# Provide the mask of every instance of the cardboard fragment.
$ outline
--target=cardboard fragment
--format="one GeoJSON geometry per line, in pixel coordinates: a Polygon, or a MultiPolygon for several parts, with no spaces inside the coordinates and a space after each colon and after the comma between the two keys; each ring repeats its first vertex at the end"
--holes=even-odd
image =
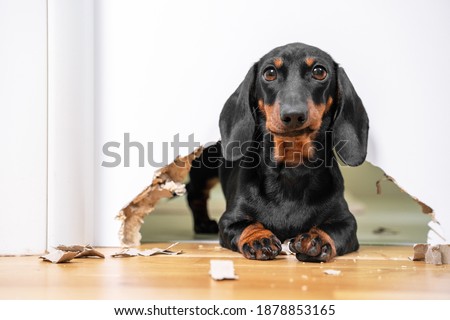
{"type": "Polygon", "coordinates": [[[210,269],[209,273],[211,276],[211,278],[217,281],[222,280],[234,280],[239,278],[235,275],[235,273],[233,261],[229,260],[210,260],[210,269]]]}
{"type": "Polygon", "coordinates": [[[57,250],[43,256],[39,256],[45,261],[48,261],[56,264],[57,263],[63,263],[68,262],[74,258],[75,258],[78,253],[78,252],[69,251],[57,250]]]}
{"type": "Polygon", "coordinates": [[[196,158],[200,156],[203,151],[202,146],[190,154],[183,157],[178,157],[170,164],[162,168],[155,172],[151,184],[132,200],[128,205],[121,209],[116,218],[123,221],[119,233],[120,242],[124,246],[136,246],[140,245],[141,236],[140,231],[141,226],[144,221],[143,218],[154,210],[154,207],[161,198],[169,198],[176,196],[183,195],[186,191],[183,183],[191,168],[192,161],[196,158]]]}
{"type": "Polygon", "coordinates": [[[67,252],[75,252],[77,253],[75,257],[76,258],[97,257],[102,258],[106,258],[103,254],[92,247],[88,245],[86,246],[79,245],[75,245],[69,246],[61,245],[55,248],[58,250],[61,250],[67,252]]]}
{"type": "Polygon", "coordinates": [[[139,255],[144,256],[151,256],[157,254],[174,255],[176,255],[182,253],[182,251],[180,250],[175,252],[163,250],[164,249],[155,248],[153,249],[145,250],[139,253],[139,255]]]}
{"type": "Polygon", "coordinates": [[[450,244],[440,244],[436,245],[424,244],[415,244],[414,247],[414,255],[412,259],[414,261],[421,261],[425,260],[426,264],[436,264],[434,265],[449,264],[450,262],[450,244]]]}
{"type": "Polygon", "coordinates": [[[74,258],[81,258],[94,257],[105,258],[105,256],[100,252],[94,249],[87,249],[78,253],[76,257],[74,258]]]}
{"type": "Polygon", "coordinates": [[[425,261],[426,263],[430,263],[438,265],[443,264],[449,264],[450,260],[450,245],[430,245],[426,253],[425,257],[425,261]]]}
{"type": "Polygon", "coordinates": [[[90,246],[76,245],[67,246],[65,245],[60,245],[55,248],[55,249],[64,251],[69,252],[80,252],[84,250],[86,248],[90,246]]]}
{"type": "Polygon", "coordinates": [[[125,257],[146,256],[150,256],[158,254],[173,255],[177,255],[182,253],[182,250],[176,251],[174,251],[168,250],[178,244],[178,242],[177,242],[164,249],[156,248],[149,249],[145,250],[140,250],[133,248],[127,248],[122,250],[121,252],[113,254],[112,257],[118,258],[125,257]]]}
{"type": "Polygon", "coordinates": [[[341,274],[341,271],[339,270],[329,269],[327,269],[323,271],[325,275],[326,274],[328,275],[332,275],[336,276],[341,274]]]}
{"type": "Polygon", "coordinates": [[[414,255],[412,258],[413,261],[421,261],[425,260],[425,255],[429,245],[427,244],[415,244],[413,248],[414,250],[414,255]]]}
{"type": "Polygon", "coordinates": [[[115,258],[130,257],[134,257],[139,255],[140,250],[133,248],[126,248],[121,251],[112,255],[111,256],[115,258]]]}

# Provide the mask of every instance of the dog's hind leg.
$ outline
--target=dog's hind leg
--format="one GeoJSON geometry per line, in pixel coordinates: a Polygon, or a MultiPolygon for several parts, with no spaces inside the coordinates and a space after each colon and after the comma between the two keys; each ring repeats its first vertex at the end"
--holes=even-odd
{"type": "Polygon", "coordinates": [[[209,218],[207,204],[211,189],[219,182],[219,163],[221,155],[220,154],[220,148],[217,144],[205,148],[201,156],[192,162],[192,167],[189,174],[190,180],[187,186],[187,197],[188,203],[193,215],[195,233],[218,233],[218,225],[216,221],[209,218]]]}

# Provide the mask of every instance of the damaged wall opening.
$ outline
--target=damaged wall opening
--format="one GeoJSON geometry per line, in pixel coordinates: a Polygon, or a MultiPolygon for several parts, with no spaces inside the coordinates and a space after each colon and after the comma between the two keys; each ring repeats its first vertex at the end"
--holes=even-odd
{"type": "MultiPolygon", "coordinates": [[[[368,160],[379,165],[398,181],[405,190],[429,204],[435,211],[444,232],[448,229],[448,205],[445,192],[448,188],[449,166],[443,152],[447,144],[446,121],[449,110],[441,101],[446,101],[448,64],[444,64],[450,47],[439,39],[445,36],[442,26],[447,21],[442,6],[406,6],[397,4],[388,10],[382,5],[372,6],[369,11],[386,14],[384,22],[367,19],[367,15],[359,15],[358,22],[364,32],[354,33],[354,21],[350,19],[336,28],[318,28],[314,33],[304,32],[299,34],[298,30],[309,30],[314,18],[295,19],[295,10],[282,40],[277,34],[262,41],[253,21],[246,24],[236,24],[230,29],[228,17],[237,14],[233,5],[207,6],[208,14],[201,10],[195,13],[196,20],[180,11],[174,12],[145,1],[134,6],[123,3],[108,4],[101,2],[95,7],[95,151],[95,165],[111,160],[102,154],[102,147],[109,142],[124,142],[124,135],[129,132],[131,141],[141,142],[146,147],[150,141],[159,146],[178,133],[183,140],[195,131],[195,139],[202,145],[219,139],[218,118],[224,103],[242,79],[254,59],[276,46],[295,41],[314,44],[328,52],[344,67],[366,107],[371,125],[368,160]],[[432,82],[426,76],[428,69],[417,68],[417,62],[429,53],[429,48],[434,48],[433,57],[442,63],[432,82]],[[390,77],[380,70],[402,70],[402,77],[390,77]],[[166,71],[170,68],[180,74],[190,74],[190,81],[166,71]],[[183,52],[183,59],[179,59],[179,43],[191,49],[183,52]],[[203,57],[200,73],[197,64],[187,64],[186,61],[198,61],[199,56],[203,57]],[[148,19],[148,13],[159,9],[158,19],[148,19]],[[380,59],[373,56],[384,48],[389,48],[390,55],[377,55],[380,59]],[[427,112],[409,112],[427,105],[427,112]],[[426,134],[415,134],[428,123],[426,134]],[[364,50],[355,50],[353,45],[356,40],[364,50]],[[416,21],[425,19],[429,23],[417,25],[416,21]],[[164,56],[161,50],[155,50],[155,45],[164,48],[164,56]],[[163,58],[171,64],[158,63],[163,58]],[[426,44],[417,47],[418,40],[426,44]],[[398,12],[406,13],[399,18],[398,12]],[[176,27],[182,22],[183,28],[176,27]]],[[[362,243],[403,243],[426,242],[429,218],[413,200],[388,181],[382,181],[382,194],[377,196],[375,182],[384,177],[383,171],[367,173],[370,164],[355,168],[343,168],[350,200],[354,197],[356,204],[363,202],[365,211],[353,210],[359,222],[359,238],[362,243]],[[355,178],[362,178],[360,182],[352,184],[355,178]],[[391,200],[396,192],[399,200],[391,200]]],[[[154,167],[140,167],[132,162],[130,167],[119,166],[115,168],[96,167],[94,198],[93,219],[92,243],[105,246],[117,244],[120,221],[114,219],[119,210],[151,183],[154,167]]],[[[193,234],[192,219],[184,197],[168,200],[162,199],[153,212],[147,216],[141,230],[143,242],[218,238],[193,234]]],[[[214,189],[210,209],[215,218],[222,213],[224,204],[220,189],[214,189]]],[[[51,243],[57,244],[67,238],[65,233],[51,243]]],[[[443,236],[437,243],[448,243],[443,236]]],[[[335,4],[336,10],[342,10],[342,5],[335,4]]],[[[160,154],[152,157],[158,160],[163,159],[160,154]]],[[[248,7],[238,14],[247,14],[248,7]]]]}
{"type": "MultiPolygon", "coordinates": [[[[423,243],[427,242],[428,223],[431,218],[422,212],[422,208],[407,193],[403,191],[393,182],[387,180],[381,181],[384,176],[383,170],[366,161],[361,167],[340,166],[345,179],[346,191],[345,195],[351,210],[358,222],[358,237],[361,244],[385,245],[423,243]],[[381,193],[377,194],[376,182],[380,180],[381,193]]],[[[218,235],[194,234],[192,216],[187,205],[187,200],[185,196],[168,199],[161,199],[154,211],[144,218],[144,223],[141,227],[142,243],[165,241],[182,241],[197,240],[211,241],[218,240],[218,235]]],[[[219,183],[212,191],[208,206],[210,216],[218,221],[225,208],[225,203],[219,183]]]]}

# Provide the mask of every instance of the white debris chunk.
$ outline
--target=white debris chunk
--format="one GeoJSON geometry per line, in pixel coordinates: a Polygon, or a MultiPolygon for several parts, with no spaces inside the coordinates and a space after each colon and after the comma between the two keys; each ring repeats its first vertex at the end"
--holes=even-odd
{"type": "Polygon", "coordinates": [[[214,280],[234,280],[239,278],[235,275],[235,273],[233,261],[229,260],[210,260],[210,271],[209,273],[214,280]]]}

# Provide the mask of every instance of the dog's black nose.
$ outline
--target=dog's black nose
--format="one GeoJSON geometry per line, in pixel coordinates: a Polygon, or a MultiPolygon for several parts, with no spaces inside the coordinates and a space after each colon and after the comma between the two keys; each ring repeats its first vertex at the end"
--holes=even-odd
{"type": "Polygon", "coordinates": [[[293,128],[300,126],[306,122],[307,118],[307,111],[291,110],[281,111],[280,117],[285,126],[293,128]]]}

